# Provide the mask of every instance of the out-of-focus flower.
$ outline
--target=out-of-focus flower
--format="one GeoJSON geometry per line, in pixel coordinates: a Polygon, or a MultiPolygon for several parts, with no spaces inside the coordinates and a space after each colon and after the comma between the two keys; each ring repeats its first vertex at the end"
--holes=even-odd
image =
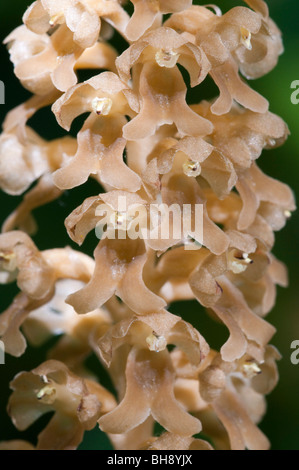
{"type": "Polygon", "coordinates": [[[28,127],[24,128],[24,135],[19,135],[17,126],[11,133],[3,133],[0,137],[0,187],[7,193],[13,195],[19,195],[23,193],[37,180],[37,183],[24,197],[23,201],[7,219],[3,224],[2,231],[6,232],[11,231],[16,229],[20,229],[28,233],[34,233],[36,230],[36,224],[32,215],[32,211],[40,206],[56,199],[61,195],[61,191],[53,184],[52,178],[52,174],[56,169],[61,167],[62,163],[68,155],[74,152],[77,146],[76,140],[68,136],[48,142],[39,137],[33,130],[28,127]]]}
{"type": "Polygon", "coordinates": [[[87,67],[93,68],[114,69],[114,63],[116,56],[115,50],[112,47],[99,42],[84,50],[79,44],[73,42],[71,31],[65,25],[58,29],[50,36],[45,33],[41,34],[37,34],[24,26],[20,26],[13,31],[5,40],[9,50],[11,59],[14,65],[15,73],[25,88],[35,94],[42,96],[57,90],[62,91],[66,91],[77,83],[77,76],[74,70],[87,67]]]}
{"type": "Polygon", "coordinates": [[[65,0],[58,2],[55,0],[37,0],[29,7],[24,15],[23,20],[27,27],[34,32],[38,34],[48,33],[51,28],[58,26],[58,30],[65,24],[73,35],[73,42],[84,48],[91,47],[97,40],[99,36],[101,25],[101,18],[107,21],[120,31],[123,31],[129,18],[117,1],[108,1],[102,0],[95,2],[91,0],[65,0]]]}
{"type": "Polygon", "coordinates": [[[157,450],[213,450],[211,445],[206,441],[199,439],[190,438],[176,435],[171,433],[164,433],[158,438],[153,438],[142,447],[142,450],[148,450],[152,451],[157,450]]]}
{"type": "Polygon", "coordinates": [[[26,441],[20,440],[12,440],[10,441],[4,441],[0,442],[0,450],[35,450],[35,447],[30,443],[26,441]]]}
{"type": "Polygon", "coordinates": [[[51,291],[52,287],[53,274],[50,267],[43,258],[41,254],[29,236],[20,231],[15,231],[0,235],[0,240],[1,282],[6,283],[16,279],[19,288],[26,294],[35,299],[39,299],[44,297],[51,291]],[[36,276],[31,276],[34,270],[36,276]]]}
{"type": "MultiPolygon", "coordinates": [[[[75,280],[79,281],[80,286],[90,280],[94,267],[94,261],[87,256],[70,249],[52,250],[44,252],[39,252],[28,236],[20,232],[9,232],[0,236],[3,245],[6,238],[16,239],[16,245],[11,247],[10,251],[3,251],[2,259],[3,281],[8,282],[16,278],[21,291],[15,298],[11,305],[0,315],[0,335],[7,352],[18,357],[26,350],[26,341],[20,329],[31,313],[35,312],[40,318],[41,324],[51,323],[48,327],[48,333],[57,334],[57,328],[64,331],[68,331],[73,323],[74,314],[71,321],[67,315],[66,306],[61,308],[65,315],[59,318],[51,316],[52,322],[49,319],[49,313],[61,295],[65,296],[72,290],[73,284],[63,282],[63,280],[75,280]]],[[[28,338],[39,336],[39,341],[45,340],[45,329],[34,332],[34,325],[29,331],[28,338]]]]}
{"type": "Polygon", "coordinates": [[[247,353],[236,362],[225,362],[216,354],[208,367],[199,375],[200,393],[204,400],[211,404],[214,411],[226,429],[233,450],[242,450],[246,448],[252,450],[266,450],[270,447],[268,440],[256,426],[265,412],[264,395],[270,392],[277,382],[277,373],[276,360],[281,357],[274,347],[268,345],[264,360],[259,363],[247,353]]]}
{"type": "Polygon", "coordinates": [[[38,95],[44,95],[53,91],[55,88],[61,91],[66,90],[77,82],[77,78],[74,71],[74,67],[76,62],[84,50],[79,45],[72,45],[70,53],[67,49],[67,46],[71,40],[71,34],[66,27],[56,31],[51,37],[46,34],[38,35],[27,29],[26,26],[20,26],[9,35],[5,41],[8,45],[13,63],[15,67],[15,73],[22,83],[25,88],[38,95]],[[59,55],[59,60],[57,60],[57,51],[59,55]],[[25,50],[25,55],[22,51],[25,50]]]}

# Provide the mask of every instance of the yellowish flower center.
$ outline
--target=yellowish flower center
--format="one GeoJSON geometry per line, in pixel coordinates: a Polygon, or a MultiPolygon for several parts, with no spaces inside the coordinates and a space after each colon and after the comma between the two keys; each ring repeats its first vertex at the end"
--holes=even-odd
{"type": "Polygon", "coordinates": [[[241,42],[248,50],[252,50],[251,37],[251,32],[246,29],[247,28],[241,27],[240,28],[241,42]]]}
{"type": "Polygon", "coordinates": [[[50,27],[54,27],[55,26],[59,23],[65,22],[61,20],[65,19],[63,13],[59,13],[55,15],[54,15],[50,18],[49,23],[50,27]]]}
{"type": "Polygon", "coordinates": [[[289,210],[285,210],[284,212],[284,216],[288,219],[291,218],[291,214],[292,215],[290,211],[289,210]]]}
{"type": "Polygon", "coordinates": [[[180,54],[177,53],[171,50],[172,51],[158,50],[155,55],[155,59],[158,65],[161,67],[171,68],[175,66],[179,57],[180,54]]]}
{"type": "Polygon", "coordinates": [[[251,379],[262,372],[260,368],[256,362],[252,361],[245,361],[242,366],[242,372],[245,377],[251,379]]]}
{"type": "Polygon", "coordinates": [[[42,403],[47,404],[53,404],[55,400],[56,396],[56,391],[54,386],[50,385],[47,385],[41,389],[36,395],[37,399],[41,401],[42,403]]]}
{"type": "Polygon", "coordinates": [[[253,260],[249,257],[247,253],[243,253],[237,250],[234,249],[229,252],[227,256],[228,262],[228,269],[232,271],[233,273],[238,274],[243,272],[247,269],[248,265],[252,264],[253,260]]]}
{"type": "Polygon", "coordinates": [[[201,167],[199,162],[196,162],[189,160],[183,164],[183,171],[186,176],[193,177],[197,177],[201,172],[201,167]]]}
{"type": "Polygon", "coordinates": [[[0,252],[0,267],[6,271],[12,272],[16,270],[17,266],[16,254],[15,253],[11,251],[12,252],[0,252]]]}
{"type": "Polygon", "coordinates": [[[153,332],[146,338],[146,342],[148,346],[150,351],[161,352],[159,351],[165,350],[165,349],[167,345],[167,341],[165,337],[157,335],[155,332],[153,332]]]}
{"type": "Polygon", "coordinates": [[[107,115],[110,113],[113,102],[112,101],[110,98],[99,98],[97,97],[92,100],[92,110],[98,115],[107,115]]]}
{"type": "Polygon", "coordinates": [[[81,401],[81,397],[73,393],[63,384],[54,383],[52,380],[48,380],[46,376],[42,376],[43,382],[47,384],[39,390],[36,394],[36,398],[44,404],[51,405],[55,404],[55,408],[58,409],[60,408],[63,412],[67,413],[72,414],[76,413],[81,401]]]}
{"type": "Polygon", "coordinates": [[[270,147],[274,147],[276,144],[276,140],[272,138],[268,138],[267,140],[266,138],[266,144],[270,146],[270,147]]]}
{"type": "Polygon", "coordinates": [[[114,228],[125,229],[127,228],[127,223],[129,218],[126,212],[122,212],[114,211],[110,218],[110,221],[114,228]]]}

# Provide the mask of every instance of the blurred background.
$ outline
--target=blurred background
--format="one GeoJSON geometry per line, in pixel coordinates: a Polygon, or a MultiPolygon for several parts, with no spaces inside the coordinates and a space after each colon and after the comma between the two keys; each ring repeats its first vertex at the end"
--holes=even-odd
{"type": "MultiPolygon", "coordinates": [[[[268,411],[260,426],[270,440],[274,450],[299,450],[299,365],[293,365],[290,360],[292,341],[299,340],[299,303],[298,299],[299,277],[299,245],[298,241],[299,215],[296,211],[283,230],[277,233],[274,254],[288,266],[289,274],[289,287],[285,289],[278,288],[276,305],[266,319],[277,328],[277,332],[271,342],[280,350],[282,358],[279,363],[280,380],[277,387],[267,398],[268,411]]],[[[291,135],[282,148],[264,152],[258,162],[259,166],[269,175],[290,185],[296,194],[299,189],[298,181],[299,169],[299,105],[291,104],[291,83],[295,80],[299,80],[299,33],[298,28],[299,6],[298,0],[268,0],[271,16],[281,29],[284,41],[285,53],[281,56],[277,67],[266,76],[251,83],[251,86],[267,98],[270,103],[270,110],[283,118],[289,126],[291,135]]],[[[61,199],[33,212],[40,228],[34,240],[40,250],[55,247],[74,246],[65,231],[63,223],[65,217],[87,197],[99,193],[99,186],[90,180],[85,186],[64,193],[61,199]]],[[[9,393],[9,382],[19,371],[33,369],[46,358],[46,352],[50,345],[38,349],[29,346],[23,356],[17,359],[7,355],[5,365],[0,365],[0,440],[17,439],[26,439],[35,444],[37,435],[48,420],[48,416],[44,417],[24,432],[16,431],[6,413],[6,406],[9,393]]],[[[31,94],[23,89],[14,75],[6,47],[0,44],[0,78],[5,84],[5,104],[0,105],[0,122],[2,123],[7,112],[28,98],[31,94]]],[[[219,325],[214,326],[197,304],[191,302],[184,306],[184,319],[194,324],[215,348],[224,332],[219,325]]],[[[16,27],[20,25],[22,16],[28,5],[28,0],[11,0],[7,2],[0,2],[0,43],[16,27]]],[[[48,109],[40,111],[29,123],[43,138],[50,139],[64,135],[50,111],[48,109]]],[[[98,450],[111,448],[107,438],[99,429],[87,433],[79,449],[91,449],[98,450]]],[[[1,224],[20,201],[21,197],[13,197],[0,193],[0,220],[1,224]]],[[[205,88],[201,87],[189,96],[191,103],[213,97],[217,90],[209,82],[205,88]]],[[[4,310],[17,292],[15,285],[0,287],[0,311],[4,310]]],[[[89,366],[99,377],[103,385],[109,386],[109,377],[99,366],[95,358],[90,357],[89,366]]],[[[224,12],[231,7],[243,4],[241,0],[219,0],[218,5],[224,12]]],[[[94,239],[89,237],[83,247],[86,253],[91,254],[95,246],[94,239]]],[[[172,312],[181,314],[183,305],[177,304],[170,307],[172,312]]],[[[126,45],[116,37],[113,43],[122,51],[126,45]]],[[[194,3],[203,4],[199,1],[194,3]]]]}

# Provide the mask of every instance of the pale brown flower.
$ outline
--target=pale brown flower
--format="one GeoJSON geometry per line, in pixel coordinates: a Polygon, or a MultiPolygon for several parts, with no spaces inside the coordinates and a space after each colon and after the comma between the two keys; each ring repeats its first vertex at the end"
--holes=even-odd
{"type": "MultiPolygon", "coordinates": [[[[186,68],[190,76],[191,86],[195,86],[204,80],[210,68],[210,65],[202,49],[190,42],[170,28],[161,27],[147,33],[139,40],[133,43],[116,61],[116,65],[121,78],[124,82],[128,82],[131,77],[131,68],[137,64],[143,64],[147,62],[155,62],[162,68],[171,68],[175,67],[177,63],[186,68]]],[[[161,69],[160,73],[164,73],[161,69]]]]}
{"type": "Polygon", "coordinates": [[[66,91],[77,83],[77,76],[74,69],[84,68],[87,66],[91,68],[115,69],[114,61],[116,57],[115,50],[110,46],[104,43],[94,43],[92,46],[85,49],[73,40],[73,34],[64,24],[50,35],[44,33],[40,35],[30,30],[24,25],[15,29],[4,41],[8,46],[11,60],[14,65],[14,72],[25,88],[35,94],[43,96],[55,91],[56,89],[60,91],[66,91]]]}
{"type": "Polygon", "coordinates": [[[4,441],[0,442],[0,450],[35,450],[35,447],[30,443],[26,441],[20,440],[12,440],[10,441],[4,441]]]}
{"type": "Polygon", "coordinates": [[[249,5],[256,9],[256,12],[244,7],[237,7],[233,8],[223,15],[217,7],[214,13],[206,8],[199,6],[193,6],[187,11],[174,14],[170,19],[166,21],[166,25],[182,32],[187,32],[190,39],[201,47],[207,55],[212,67],[210,74],[220,91],[220,95],[212,107],[212,113],[219,115],[225,114],[230,110],[234,100],[250,110],[263,113],[267,111],[268,103],[262,96],[250,89],[248,85],[240,79],[238,73],[239,69],[246,78],[256,78],[269,72],[276,64],[279,56],[283,51],[280,32],[274,23],[269,19],[266,4],[262,3],[249,3],[249,5]]]}
{"type": "Polygon", "coordinates": [[[182,172],[189,177],[196,178],[199,176],[205,180],[220,198],[228,194],[236,182],[237,176],[232,163],[218,148],[214,147],[205,140],[198,137],[184,137],[180,140],[168,137],[160,142],[149,156],[147,166],[142,174],[143,180],[147,185],[147,189],[151,189],[151,194],[158,194],[160,187],[158,183],[161,179],[159,175],[167,174],[171,171],[173,174],[182,172]]]}
{"type": "Polygon", "coordinates": [[[53,278],[52,270],[28,235],[20,231],[14,231],[0,235],[1,283],[7,283],[16,278],[19,289],[34,299],[40,299],[44,297],[50,292],[52,287],[51,282],[53,278]],[[32,275],[34,270],[35,276],[32,275]]]}
{"type": "Polygon", "coordinates": [[[37,0],[29,7],[24,15],[23,20],[27,27],[34,32],[38,34],[42,34],[47,32],[52,28],[56,26],[60,28],[65,24],[73,36],[73,42],[84,48],[91,47],[98,39],[100,32],[102,18],[111,23],[114,27],[120,31],[124,31],[127,22],[129,18],[117,1],[108,2],[104,0],[95,2],[91,0],[64,0],[60,1],[54,0],[37,0]]]}
{"type": "Polygon", "coordinates": [[[54,345],[48,348],[47,361],[30,372],[20,372],[12,382],[8,411],[18,430],[26,429],[44,413],[55,412],[33,446],[23,440],[0,443],[0,449],[77,449],[86,431],[100,425],[116,450],[157,450],[268,449],[269,441],[257,426],[266,411],[266,398],[278,381],[277,350],[268,344],[276,329],[264,318],[275,303],[277,285],[288,285],[287,269],[272,253],[276,231],[282,228],[295,209],[294,195],[287,185],[265,175],[256,163],[263,151],[283,145],[290,131],[282,119],[268,111],[269,103],[244,80],[260,77],[273,69],[282,51],[281,33],[271,19],[264,0],[245,0],[247,7],[236,6],[223,14],[217,5],[192,5],[192,0],[132,0],[133,15],[127,13],[121,0],[36,0],[23,16],[24,23],[5,39],[17,78],[34,95],[7,115],[0,138],[0,188],[10,195],[24,195],[20,204],[4,222],[0,236],[0,283],[16,282],[20,292],[0,317],[0,337],[7,353],[19,358],[29,343],[38,347],[56,336],[54,345]],[[80,246],[92,230],[96,238],[93,258],[69,247],[39,250],[29,235],[38,229],[32,214],[35,209],[60,196],[62,192],[84,184],[90,177],[100,184],[95,194],[88,197],[64,220],[70,238],[80,246]],[[198,308],[223,325],[228,333],[216,350],[212,350],[199,331],[185,320],[186,299],[199,302],[198,308]],[[85,120],[77,135],[46,141],[26,124],[40,109],[50,107],[62,129],[73,135],[79,119],[85,120]],[[200,93],[208,74],[220,90],[215,99],[189,105],[188,84],[200,93]],[[117,399],[97,382],[103,368],[109,374],[117,399]],[[114,49],[116,30],[128,44],[121,52],[114,49]],[[180,315],[169,313],[175,301],[183,301],[180,315]],[[102,365],[97,371],[88,370],[91,357],[102,365]],[[158,423],[165,429],[158,438],[154,423],[158,423]],[[87,79],[80,83],[82,68],[87,79]],[[197,439],[201,430],[207,440],[197,439]]]}
{"type": "Polygon", "coordinates": [[[7,193],[13,195],[18,195],[23,193],[31,186],[33,182],[37,181],[36,185],[26,193],[23,200],[10,216],[5,221],[2,227],[2,231],[6,232],[19,229],[31,234],[36,231],[36,224],[31,213],[35,209],[60,197],[61,192],[54,184],[52,180],[52,173],[61,166],[63,161],[72,153],[77,146],[76,140],[68,136],[48,142],[43,139],[39,136],[29,127],[24,127],[23,132],[19,134],[19,130],[16,126],[14,130],[9,133],[4,132],[0,137],[0,187],[7,193]]]}
{"type": "Polygon", "coordinates": [[[143,139],[154,134],[159,127],[166,124],[175,124],[180,135],[202,136],[211,133],[213,128],[211,123],[193,112],[187,104],[185,99],[187,90],[185,83],[177,67],[160,69],[162,68],[156,63],[145,63],[140,71],[138,94],[140,97],[140,110],[139,114],[123,127],[123,136],[129,140],[136,140],[143,139]]]}
{"type": "Polygon", "coordinates": [[[213,450],[212,446],[205,440],[179,436],[175,434],[169,433],[164,433],[158,438],[153,438],[142,447],[142,450],[149,450],[151,451],[158,450],[213,450]]]}
{"type": "Polygon", "coordinates": [[[273,346],[267,346],[265,359],[260,362],[246,354],[236,362],[225,362],[216,354],[208,367],[199,376],[200,392],[205,401],[211,404],[214,411],[226,429],[230,440],[231,450],[242,450],[246,448],[252,450],[267,450],[270,442],[256,426],[265,412],[264,394],[271,391],[277,380],[277,369],[275,361],[281,357],[273,346]]]}
{"type": "Polygon", "coordinates": [[[22,194],[31,184],[49,169],[44,148],[44,141],[31,129],[27,127],[25,131],[27,136],[27,142],[22,142],[15,133],[2,133],[0,137],[0,183],[1,189],[9,194],[14,195],[22,194]]]}
{"type": "Polygon", "coordinates": [[[74,71],[75,63],[83,52],[83,50],[80,46],[75,44],[71,46],[70,51],[68,51],[68,45],[72,40],[72,36],[69,30],[64,26],[56,31],[50,37],[47,34],[39,35],[27,29],[26,26],[20,26],[9,35],[5,41],[8,45],[13,63],[15,67],[15,73],[22,83],[25,88],[38,95],[45,95],[51,92],[56,88],[57,90],[64,91],[77,82],[77,77],[74,71]],[[26,53],[22,54],[24,48],[26,53]],[[58,52],[59,60],[56,58],[58,52]]]}
{"type": "Polygon", "coordinates": [[[68,450],[75,449],[81,441],[85,430],[91,430],[95,425],[100,415],[112,409],[115,405],[114,397],[97,383],[82,379],[71,373],[63,363],[56,361],[47,361],[32,371],[19,373],[10,384],[13,391],[9,401],[8,409],[16,427],[21,430],[28,428],[37,418],[52,410],[56,412],[46,427],[39,435],[38,439],[37,450],[68,450]]]}
{"type": "MultiPolygon", "coordinates": [[[[34,318],[39,318],[39,325],[33,324],[32,328],[25,328],[25,336],[35,341],[38,336],[38,343],[42,342],[51,334],[57,334],[57,330],[69,331],[73,326],[74,321],[78,322],[77,315],[72,312],[71,320],[67,314],[59,318],[50,314],[52,308],[61,298],[61,294],[65,296],[78,288],[78,284],[64,281],[72,279],[79,281],[80,287],[90,280],[94,267],[94,261],[87,256],[70,249],[62,249],[39,252],[27,235],[17,232],[6,233],[0,236],[3,244],[6,238],[16,238],[16,245],[12,247],[10,251],[3,251],[2,257],[3,281],[8,282],[16,278],[22,291],[17,295],[12,303],[0,316],[0,335],[7,352],[15,356],[20,356],[26,350],[26,340],[21,330],[21,328],[32,312],[34,318]]],[[[60,306],[62,313],[68,314],[67,306],[60,306]]],[[[98,315],[99,323],[103,320],[102,315],[98,315]]]]}
{"type": "MultiPolygon", "coordinates": [[[[127,432],[142,423],[150,414],[168,430],[180,435],[190,436],[200,431],[200,423],[186,413],[176,400],[173,391],[175,375],[169,354],[166,348],[167,344],[174,344],[181,349],[185,350],[192,364],[198,365],[210,351],[208,345],[198,332],[188,324],[170,313],[164,313],[132,318],[124,321],[112,328],[99,342],[100,353],[107,364],[113,363],[114,354],[117,349],[131,344],[131,348],[127,356],[126,367],[126,388],[124,396],[120,404],[110,413],[100,419],[99,424],[102,429],[110,433],[127,432]]],[[[119,385],[120,377],[116,375],[115,380],[119,385]]]]}
{"type": "Polygon", "coordinates": [[[3,134],[8,134],[15,133],[17,137],[21,142],[26,141],[27,132],[26,131],[27,127],[26,126],[27,122],[35,113],[41,109],[50,105],[59,97],[60,93],[56,90],[44,95],[34,95],[25,102],[9,111],[4,120],[3,125],[3,134]]]}
{"type": "Polygon", "coordinates": [[[135,41],[141,37],[145,32],[148,29],[152,26],[156,19],[159,23],[161,20],[162,14],[170,13],[184,10],[190,6],[192,2],[191,0],[176,0],[175,2],[167,0],[132,0],[134,7],[134,12],[126,28],[126,35],[130,41],[135,41]]]}
{"type": "Polygon", "coordinates": [[[72,122],[78,115],[87,112],[91,113],[78,135],[78,148],[76,154],[66,166],[55,173],[54,180],[58,187],[65,189],[73,187],[85,182],[90,174],[98,174],[101,181],[117,188],[135,191],[139,189],[141,183],[139,177],[123,163],[123,152],[125,145],[125,141],[122,137],[122,130],[127,121],[126,116],[132,113],[124,93],[127,88],[117,75],[110,72],[104,72],[83,83],[72,88],[53,105],[53,110],[60,125],[69,131],[72,122]]]}
{"type": "Polygon", "coordinates": [[[288,127],[281,118],[274,114],[269,112],[263,113],[257,113],[241,107],[235,102],[230,112],[220,116],[213,114],[211,110],[211,103],[204,101],[197,105],[193,105],[192,109],[213,123],[214,131],[209,137],[210,143],[232,161],[236,171],[245,169],[250,167],[253,161],[260,157],[263,149],[270,149],[278,147],[284,143],[289,134],[288,127]]]}
{"type": "Polygon", "coordinates": [[[142,275],[143,268],[147,258],[144,243],[140,240],[114,240],[104,239],[98,245],[94,253],[96,263],[94,272],[90,281],[84,288],[69,296],[66,301],[79,313],[85,313],[100,307],[111,298],[111,296],[115,293],[135,312],[139,314],[146,314],[160,311],[166,304],[164,300],[155,294],[145,285],[142,275]],[[98,285],[102,286],[99,291],[98,285]]]}

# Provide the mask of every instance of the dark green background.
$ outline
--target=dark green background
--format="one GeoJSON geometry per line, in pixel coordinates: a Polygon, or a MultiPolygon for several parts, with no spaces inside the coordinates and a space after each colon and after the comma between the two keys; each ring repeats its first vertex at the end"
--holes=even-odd
{"type": "MultiPolygon", "coordinates": [[[[295,213],[284,229],[276,234],[275,255],[285,262],[289,270],[290,283],[287,289],[278,288],[278,296],[276,306],[266,319],[278,329],[272,341],[282,354],[282,358],[279,363],[280,379],[278,386],[267,399],[268,411],[260,426],[272,442],[272,449],[299,449],[299,366],[292,365],[290,359],[292,341],[299,338],[298,271],[298,258],[299,245],[297,239],[299,220],[298,213],[295,213]]],[[[299,105],[293,105],[290,100],[292,81],[299,80],[299,33],[298,28],[299,6],[298,0],[269,0],[270,14],[282,31],[284,40],[285,52],[275,70],[261,79],[251,82],[251,86],[264,95],[270,101],[270,110],[279,115],[287,122],[291,132],[291,136],[282,148],[264,152],[258,163],[267,174],[289,184],[296,194],[298,188],[299,150],[299,105]]],[[[98,193],[98,185],[90,181],[85,186],[65,193],[59,201],[49,204],[40,210],[34,211],[39,225],[39,233],[33,238],[41,250],[59,246],[72,245],[64,230],[63,220],[84,198],[98,193]]],[[[38,349],[29,347],[24,355],[18,359],[7,356],[5,365],[0,365],[0,440],[23,438],[36,442],[36,435],[47,421],[47,416],[23,433],[17,432],[6,415],[5,408],[9,394],[8,383],[18,371],[34,368],[44,359],[48,345],[44,348],[38,349]]],[[[5,83],[6,93],[6,105],[0,105],[0,122],[7,112],[31,95],[21,87],[14,74],[5,46],[0,45],[0,79],[5,83]]],[[[206,337],[213,347],[217,347],[223,339],[223,329],[209,320],[203,310],[195,302],[186,305],[180,304],[172,306],[171,310],[182,315],[184,319],[193,323],[206,337]]],[[[21,23],[22,15],[28,4],[28,0],[11,0],[0,3],[1,41],[16,27],[21,23]]],[[[28,123],[45,138],[49,139],[64,135],[48,109],[40,112],[28,123]]],[[[84,441],[80,448],[89,449],[109,449],[109,443],[105,435],[96,429],[86,434],[84,441]]],[[[199,87],[188,96],[191,102],[197,102],[204,98],[211,98],[217,90],[210,82],[199,87]]],[[[20,197],[10,197],[0,193],[1,223],[16,205],[20,201],[20,197]]],[[[0,286],[0,312],[9,304],[16,290],[15,286],[4,287],[0,286]]],[[[103,384],[108,384],[108,377],[98,366],[95,358],[91,357],[88,364],[99,376],[103,384]]],[[[90,235],[82,248],[90,255],[97,241],[90,235]]],[[[223,10],[243,3],[230,0],[222,1],[217,3],[223,10]]],[[[119,50],[123,51],[124,43],[119,41],[119,50]]]]}

